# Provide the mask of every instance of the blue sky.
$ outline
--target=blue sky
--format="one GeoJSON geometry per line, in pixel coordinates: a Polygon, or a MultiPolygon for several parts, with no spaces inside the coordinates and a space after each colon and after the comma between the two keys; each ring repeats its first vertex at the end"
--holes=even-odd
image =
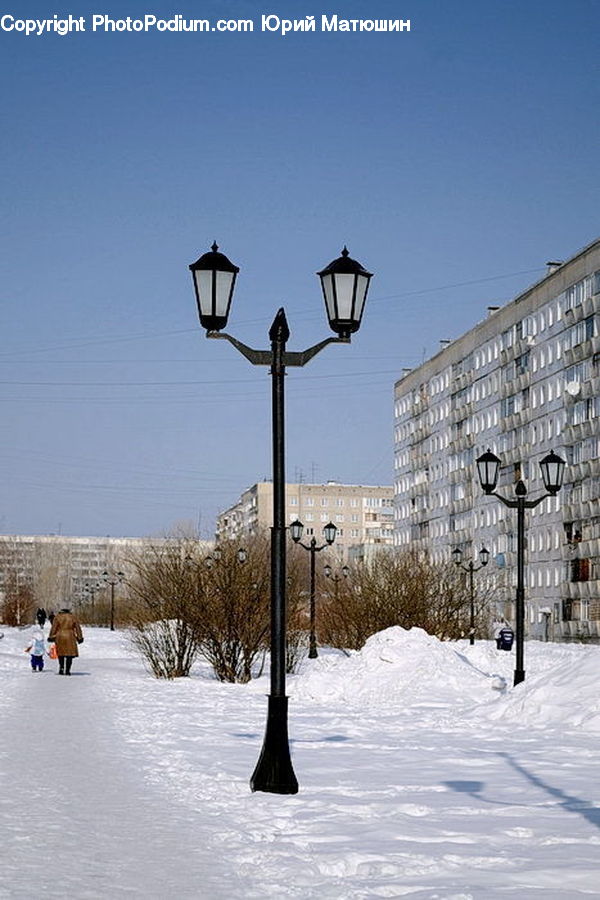
{"type": "Polygon", "coordinates": [[[487,305],[504,303],[543,274],[546,260],[567,258],[599,235],[599,75],[597,41],[600,11],[598,0],[519,0],[364,2],[309,6],[290,0],[279,5],[215,2],[62,8],[31,2],[12,14],[27,19],[73,14],[144,15],[253,19],[253,34],[79,34],[32,37],[0,31],[2,206],[0,412],[2,416],[0,532],[147,535],[189,518],[210,536],[216,512],[234,502],[245,487],[270,475],[270,388],[266,369],[252,367],[224,342],[207,342],[198,324],[188,265],[215,240],[241,269],[228,330],[252,346],[263,347],[277,307],[284,305],[292,333],[289,349],[302,349],[329,335],[316,272],[347,247],[375,275],[362,328],[349,347],[333,347],[287,379],[287,478],[392,483],[392,392],[402,368],[415,365],[485,316],[487,305]],[[261,14],[297,18],[325,13],[348,18],[410,18],[411,33],[260,33],[261,14]]]}

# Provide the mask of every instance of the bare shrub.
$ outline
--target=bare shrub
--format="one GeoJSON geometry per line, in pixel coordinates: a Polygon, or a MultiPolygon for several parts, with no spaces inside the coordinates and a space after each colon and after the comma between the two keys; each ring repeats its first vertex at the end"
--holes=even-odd
{"type": "MultiPolygon", "coordinates": [[[[368,637],[381,630],[396,625],[406,628],[419,627],[443,640],[463,637],[469,630],[469,595],[464,578],[452,563],[433,563],[426,553],[417,551],[389,551],[381,552],[370,561],[353,567],[349,578],[339,583],[339,589],[334,593],[321,583],[321,590],[326,592],[320,606],[318,626],[320,640],[338,648],[360,649],[368,637]]],[[[487,629],[488,619],[483,601],[478,601],[477,618],[482,628],[487,629]]]]}
{"type": "Polygon", "coordinates": [[[203,656],[209,661],[218,679],[227,682],[246,682],[250,680],[256,667],[261,669],[268,646],[270,623],[269,547],[264,535],[248,540],[243,549],[245,553],[242,562],[239,555],[240,545],[229,541],[219,543],[218,558],[210,557],[212,565],[208,566],[206,559],[196,559],[195,564],[197,601],[196,608],[196,621],[203,656]]]}
{"type": "Polygon", "coordinates": [[[133,573],[128,583],[129,595],[129,624],[132,643],[142,656],[155,676],[168,679],[187,676],[200,649],[201,637],[197,623],[197,598],[193,576],[188,561],[192,542],[185,540],[174,540],[153,545],[142,554],[134,556],[129,560],[133,573]]]}
{"type": "Polygon", "coordinates": [[[4,581],[3,599],[1,609],[1,621],[8,626],[19,626],[33,621],[34,601],[32,587],[26,583],[20,583],[15,574],[12,570],[4,581]]]}

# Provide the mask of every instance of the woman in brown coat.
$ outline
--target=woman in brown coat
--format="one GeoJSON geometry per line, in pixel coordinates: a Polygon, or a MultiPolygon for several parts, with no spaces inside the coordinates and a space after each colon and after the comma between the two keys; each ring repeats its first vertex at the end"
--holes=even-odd
{"type": "Polygon", "coordinates": [[[59,663],[59,675],[71,675],[72,659],[78,656],[78,644],[83,643],[83,636],[80,624],[68,608],[63,608],[54,618],[48,640],[55,642],[59,663]]]}

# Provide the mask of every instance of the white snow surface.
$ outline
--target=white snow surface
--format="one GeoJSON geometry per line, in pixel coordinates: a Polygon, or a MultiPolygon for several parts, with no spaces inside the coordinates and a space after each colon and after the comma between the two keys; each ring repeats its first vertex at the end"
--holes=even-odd
{"type": "Polygon", "coordinates": [[[131,650],[126,634],[88,627],[71,678],[56,677],[56,663],[47,659],[44,673],[31,673],[25,649],[31,629],[4,628],[0,646],[0,898],[122,898],[234,900],[241,898],[427,898],[444,900],[600,897],[600,647],[529,642],[525,650],[526,681],[513,689],[514,652],[497,651],[493,642],[441,642],[418,629],[391,628],[372,637],[361,651],[349,655],[322,649],[317,660],[305,660],[298,675],[288,678],[290,746],[300,790],[296,796],[250,792],[248,783],[262,745],[270,681],[265,676],[247,685],[220,684],[205,664],[197,664],[190,678],[167,682],[154,679],[131,650]]]}

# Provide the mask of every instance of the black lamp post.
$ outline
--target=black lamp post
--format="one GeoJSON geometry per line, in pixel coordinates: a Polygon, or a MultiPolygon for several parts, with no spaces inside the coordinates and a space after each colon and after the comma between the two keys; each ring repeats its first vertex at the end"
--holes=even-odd
{"type": "Polygon", "coordinates": [[[346,565],[342,566],[341,571],[341,575],[337,573],[333,574],[332,566],[326,564],[323,569],[325,576],[334,583],[335,600],[338,601],[339,582],[348,577],[350,573],[350,568],[346,565]]]}
{"type": "Polygon", "coordinates": [[[470,645],[474,645],[475,641],[475,621],[474,598],[474,573],[487,565],[489,560],[489,552],[483,545],[479,553],[480,565],[477,567],[471,559],[467,564],[462,563],[462,552],[459,547],[452,551],[455,564],[463,570],[469,573],[470,601],[470,624],[469,637],[470,645]]]}
{"type": "Polygon", "coordinates": [[[104,571],[102,576],[104,583],[110,585],[111,591],[110,620],[110,630],[114,632],[115,610],[115,586],[124,581],[125,577],[124,573],[120,571],[112,575],[108,571],[104,571]]]}
{"type": "Polygon", "coordinates": [[[333,544],[335,539],[337,528],[331,521],[324,527],[323,531],[326,543],[318,546],[314,536],[308,545],[301,542],[302,535],[304,526],[298,519],[290,525],[290,531],[293,541],[306,550],[310,552],[310,615],[309,658],[315,658],[318,656],[316,640],[315,627],[316,610],[315,609],[315,559],[316,553],[333,544]]]}
{"type": "Polygon", "coordinates": [[[520,478],[515,485],[515,499],[508,499],[496,492],[501,460],[489,450],[476,460],[480,484],[485,494],[497,497],[504,505],[517,510],[517,579],[516,602],[516,665],[514,673],[514,686],[525,680],[524,659],[525,571],[525,510],[535,508],[547,497],[556,495],[562,487],[565,464],[564,460],[552,451],[539,462],[546,493],[535,500],[527,500],[527,488],[520,478]]]}
{"type": "Polygon", "coordinates": [[[254,350],[221,330],[226,325],[238,270],[219,250],[215,242],[210,250],[189,267],[192,273],[201,325],[207,330],[207,337],[228,340],[251,364],[268,366],[272,377],[273,524],[271,532],[271,668],[267,723],[262,750],[250,782],[251,790],[280,793],[297,793],[298,785],[290,759],[287,724],[287,698],[285,692],[286,652],[285,462],[284,443],[284,383],[286,366],[304,366],[330,342],[348,343],[360,325],[371,276],[356,260],[351,260],[345,247],[342,255],[319,273],[330,326],[338,337],[326,339],[303,352],[287,352],[286,347],[290,334],[284,310],[279,308],[269,332],[271,350],[254,350]]]}
{"type": "Polygon", "coordinates": [[[92,622],[95,618],[95,595],[102,586],[99,582],[92,583],[90,582],[86,582],[84,588],[84,593],[89,595],[91,603],[91,610],[92,622]]]}

